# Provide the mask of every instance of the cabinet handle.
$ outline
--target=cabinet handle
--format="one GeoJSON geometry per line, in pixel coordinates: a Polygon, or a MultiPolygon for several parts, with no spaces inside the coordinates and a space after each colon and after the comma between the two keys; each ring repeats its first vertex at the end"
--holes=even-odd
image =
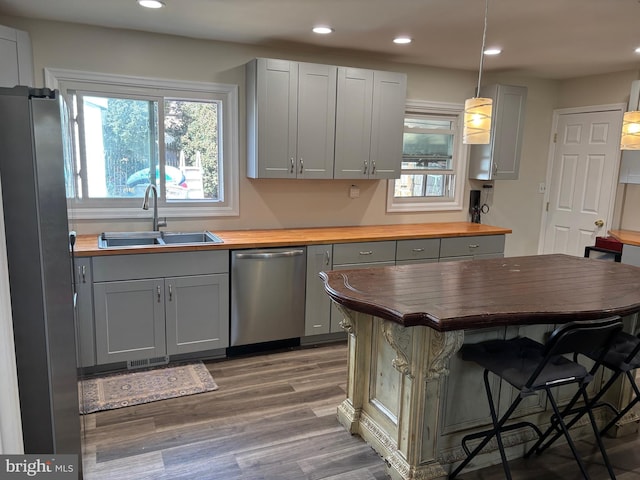
{"type": "Polygon", "coordinates": [[[413,248],[412,251],[417,253],[418,252],[422,252],[426,249],[422,248],[413,248]]]}
{"type": "Polygon", "coordinates": [[[299,173],[302,174],[303,172],[303,160],[304,159],[300,158],[300,168],[299,173]]]}
{"type": "Polygon", "coordinates": [[[157,288],[157,300],[159,304],[161,301],[161,289],[159,285],[155,288],[157,288]]]}
{"type": "Polygon", "coordinates": [[[376,162],[374,161],[372,161],[372,169],[371,174],[376,174],[376,162]]]}
{"type": "Polygon", "coordinates": [[[325,265],[330,265],[330,254],[328,250],[326,251],[325,252],[325,265]]]}
{"type": "Polygon", "coordinates": [[[365,160],[364,163],[364,167],[363,174],[367,175],[368,165],[368,161],[365,160]]]}
{"type": "Polygon", "coordinates": [[[172,286],[170,283],[168,288],[169,292],[169,301],[172,301],[172,286]]]}
{"type": "Polygon", "coordinates": [[[295,164],[294,159],[292,156],[290,159],[291,166],[290,169],[290,173],[294,173],[295,164]]]}
{"type": "Polygon", "coordinates": [[[468,247],[471,248],[477,248],[480,246],[477,244],[469,244],[468,247]]]}
{"type": "Polygon", "coordinates": [[[359,254],[362,255],[372,255],[373,253],[373,251],[360,251],[359,254]]]}
{"type": "Polygon", "coordinates": [[[82,283],[86,283],[86,267],[84,264],[81,268],[81,273],[82,283]]]}

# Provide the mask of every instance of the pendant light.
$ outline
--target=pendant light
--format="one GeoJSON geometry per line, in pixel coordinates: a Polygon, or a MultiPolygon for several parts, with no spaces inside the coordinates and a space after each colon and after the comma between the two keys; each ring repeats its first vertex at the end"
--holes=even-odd
{"type": "Polygon", "coordinates": [[[488,14],[488,0],[485,0],[485,7],[484,24],[478,81],[476,92],[476,96],[465,101],[463,132],[463,144],[486,144],[490,143],[490,135],[493,99],[478,97],[480,90],[483,66],[488,14]]]}
{"type": "Polygon", "coordinates": [[[640,111],[636,110],[624,112],[620,149],[623,150],[640,150],[640,111]]]}

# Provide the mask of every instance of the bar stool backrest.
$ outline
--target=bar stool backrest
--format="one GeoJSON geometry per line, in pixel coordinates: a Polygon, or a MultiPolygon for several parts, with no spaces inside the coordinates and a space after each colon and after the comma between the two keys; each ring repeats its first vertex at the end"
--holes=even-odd
{"type": "Polygon", "coordinates": [[[545,352],[546,356],[550,356],[571,353],[580,353],[587,354],[608,346],[622,329],[622,323],[619,316],[614,316],[605,319],[569,322],[557,328],[550,336],[545,345],[545,352]]]}

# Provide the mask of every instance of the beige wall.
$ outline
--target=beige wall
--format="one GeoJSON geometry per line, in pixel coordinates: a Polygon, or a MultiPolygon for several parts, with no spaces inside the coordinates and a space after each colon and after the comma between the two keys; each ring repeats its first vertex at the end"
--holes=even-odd
{"type": "MultiPolygon", "coordinates": [[[[465,186],[465,208],[460,211],[419,214],[387,214],[385,210],[387,182],[381,181],[357,181],[362,193],[358,199],[348,199],[348,190],[353,181],[332,181],[252,180],[246,178],[246,156],[244,118],[244,64],[253,57],[262,56],[406,72],[408,76],[408,99],[461,103],[474,92],[477,73],[393,63],[388,59],[317,49],[278,50],[130,31],[6,17],[0,17],[0,23],[28,31],[32,40],[37,85],[43,85],[43,67],[62,68],[133,75],[237,84],[240,88],[240,217],[183,221],[169,219],[169,229],[206,228],[210,230],[338,225],[361,225],[453,221],[467,220],[468,190],[482,187],[482,182],[467,182],[465,186]]],[[[627,95],[632,73],[595,80],[564,82],[500,75],[485,75],[484,84],[496,82],[525,85],[529,88],[520,176],[519,180],[494,182],[494,189],[482,191],[491,209],[482,222],[514,229],[506,244],[506,255],[528,255],[537,253],[543,195],[538,193],[538,187],[545,179],[553,109],[568,106],[618,102],[622,99],[609,99],[603,90],[616,89],[616,95],[627,95]]],[[[96,233],[105,230],[147,228],[147,222],[79,223],[73,226],[81,233],[96,233]]]]}

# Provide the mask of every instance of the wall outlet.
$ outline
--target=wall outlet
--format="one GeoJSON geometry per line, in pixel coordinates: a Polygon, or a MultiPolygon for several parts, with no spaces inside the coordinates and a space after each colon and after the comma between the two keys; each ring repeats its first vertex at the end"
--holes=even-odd
{"type": "Polygon", "coordinates": [[[355,199],[353,198],[359,198],[360,194],[360,190],[358,186],[355,185],[351,185],[349,191],[349,198],[355,199]]]}
{"type": "Polygon", "coordinates": [[[543,194],[546,192],[546,184],[544,183],[539,183],[538,189],[538,193],[543,194]]]}

